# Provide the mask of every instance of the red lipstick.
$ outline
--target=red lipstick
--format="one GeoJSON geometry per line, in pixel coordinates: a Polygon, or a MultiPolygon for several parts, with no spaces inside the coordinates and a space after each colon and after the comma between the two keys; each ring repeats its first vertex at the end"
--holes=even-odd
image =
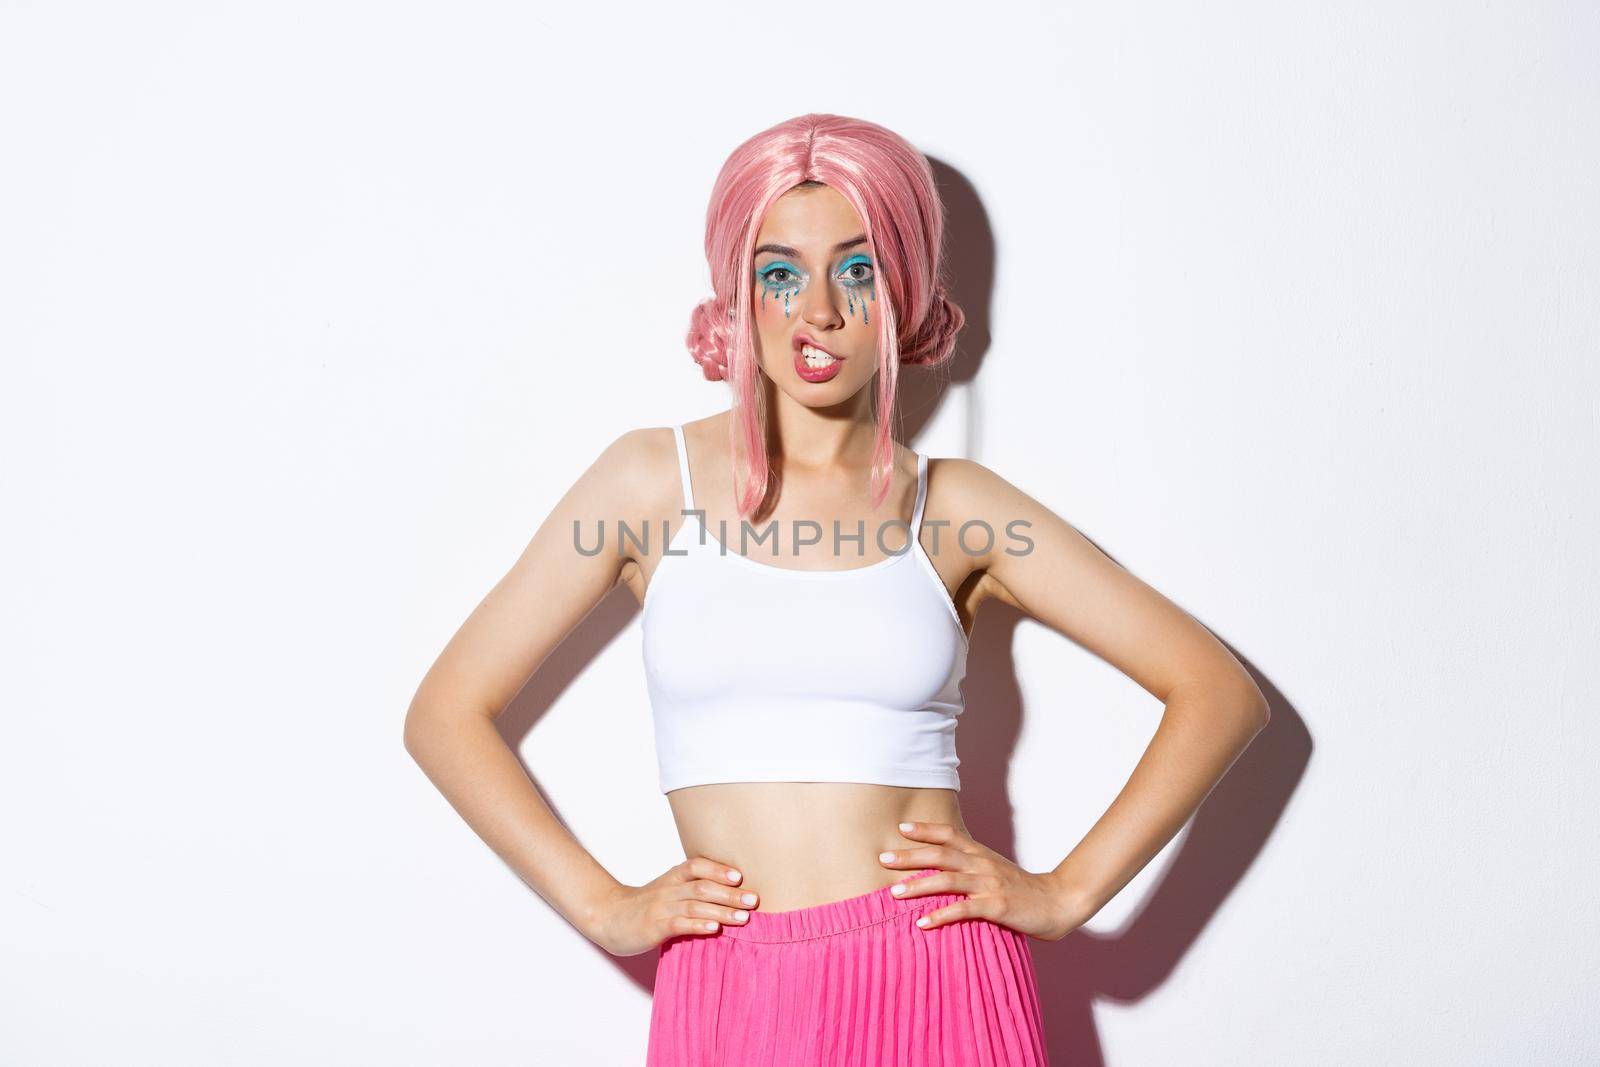
{"type": "Polygon", "coordinates": [[[816,383],[826,382],[836,376],[842,367],[843,359],[815,342],[808,334],[800,333],[795,336],[793,344],[794,364],[797,375],[806,381],[816,383]],[[814,366],[806,360],[802,350],[807,346],[835,357],[832,361],[823,366],[814,366]]]}

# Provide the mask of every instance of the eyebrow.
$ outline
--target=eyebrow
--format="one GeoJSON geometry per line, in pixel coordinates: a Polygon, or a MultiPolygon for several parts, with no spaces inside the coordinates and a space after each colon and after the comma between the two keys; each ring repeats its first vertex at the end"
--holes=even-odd
{"type": "MultiPolygon", "coordinates": [[[[753,254],[757,255],[768,252],[800,259],[801,253],[796,249],[789,246],[769,243],[761,245],[755,249],[753,254]]],[[[867,241],[866,235],[862,234],[834,246],[832,251],[836,254],[867,241]]]]}

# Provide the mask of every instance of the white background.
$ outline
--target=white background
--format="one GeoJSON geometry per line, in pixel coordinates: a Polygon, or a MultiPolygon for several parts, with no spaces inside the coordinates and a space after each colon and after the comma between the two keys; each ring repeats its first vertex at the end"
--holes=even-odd
{"type": "MultiPolygon", "coordinates": [[[[709,294],[701,228],[712,179],[740,139],[806,110],[859,115],[895,129],[934,159],[951,211],[958,299],[973,320],[952,373],[907,385],[912,447],[982,461],[1046,503],[1227,641],[1271,696],[1275,718],[1177,841],[1076,936],[1034,946],[1057,1063],[1564,1063],[1598,1054],[1594,853],[1600,318],[1600,13],[1580,3],[967,5],[5,5],[0,10],[0,412],[5,516],[0,1059],[8,1063],[640,1063],[654,957],[615,960],[585,941],[474,837],[402,749],[402,717],[422,674],[576,476],[626,428],[670,425],[722,409],[727,386],[703,382],[682,346],[692,304],[709,294]]],[[[979,836],[1036,871],[1055,866],[1119,791],[1162,711],[1143,690],[1054,632],[992,604],[980,614],[962,740],[965,811],[979,836]]],[[[656,781],[634,602],[618,589],[555,654],[502,719],[506,735],[579,839],[621,880],[644,882],[682,857],[656,781]]]]}

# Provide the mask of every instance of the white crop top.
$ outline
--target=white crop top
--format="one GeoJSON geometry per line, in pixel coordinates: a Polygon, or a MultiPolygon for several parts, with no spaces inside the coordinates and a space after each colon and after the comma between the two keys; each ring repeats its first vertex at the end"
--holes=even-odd
{"type": "MultiPolygon", "coordinates": [[[[648,584],[642,610],[642,648],[654,726],[661,793],[697,784],[758,781],[853,782],[959,790],[955,737],[969,645],[956,608],[918,538],[926,493],[927,456],[918,454],[918,485],[908,548],[873,564],[841,570],[805,570],[769,564],[726,547],[706,527],[702,513],[683,516],[648,584]]],[[[686,513],[695,509],[682,426],[674,426],[686,513]]],[[[843,546],[875,544],[878,530],[869,521],[862,542],[843,541],[843,546]]],[[[742,522],[734,521],[729,539],[737,546],[742,522]]],[[[885,529],[882,540],[896,544],[899,535],[885,529]]],[[[770,535],[753,552],[773,550],[770,535]]]]}

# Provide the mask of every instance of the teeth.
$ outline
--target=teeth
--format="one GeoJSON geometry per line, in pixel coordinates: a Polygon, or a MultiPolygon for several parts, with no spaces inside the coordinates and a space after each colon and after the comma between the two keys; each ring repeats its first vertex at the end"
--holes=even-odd
{"type": "Polygon", "coordinates": [[[837,361],[836,358],[809,345],[802,345],[802,354],[807,364],[816,367],[826,366],[837,361]]]}

